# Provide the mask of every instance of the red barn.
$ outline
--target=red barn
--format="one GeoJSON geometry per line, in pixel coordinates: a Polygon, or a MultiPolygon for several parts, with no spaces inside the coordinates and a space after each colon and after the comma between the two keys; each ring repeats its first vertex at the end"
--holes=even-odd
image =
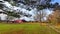
{"type": "Polygon", "coordinates": [[[15,20],[14,22],[18,23],[27,22],[25,20],[15,20]]]}

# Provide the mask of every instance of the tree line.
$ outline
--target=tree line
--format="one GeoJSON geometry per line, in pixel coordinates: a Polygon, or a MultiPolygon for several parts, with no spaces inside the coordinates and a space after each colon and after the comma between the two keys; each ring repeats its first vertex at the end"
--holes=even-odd
{"type": "MultiPolygon", "coordinates": [[[[52,13],[48,15],[46,22],[53,23],[59,23],[60,21],[60,7],[59,3],[56,2],[55,4],[49,3],[53,0],[43,0],[45,1],[40,0],[35,1],[30,0],[32,1],[28,0],[23,0],[26,2],[23,2],[27,5],[29,5],[36,6],[36,7],[38,10],[39,12],[40,11],[40,13],[40,15],[37,17],[40,17],[40,22],[42,22],[41,18],[42,20],[42,16],[43,17],[47,16],[45,15],[46,13],[42,11],[41,11],[40,10],[47,9],[45,8],[51,9],[49,8],[53,9],[53,12],[52,13]],[[42,4],[34,5],[39,1],[39,3],[43,3],[42,4]],[[41,13],[42,13],[43,14],[41,14],[41,13]]],[[[21,16],[17,13],[5,11],[7,12],[7,15],[16,17],[20,17],[21,16]]],[[[15,3],[15,6],[18,2],[18,0],[13,0],[14,1],[13,6],[15,3]]],[[[9,1],[10,3],[10,0],[6,0],[4,1],[9,1]]],[[[1,9],[1,4],[0,7],[1,9]]],[[[11,0],[11,1],[12,1],[12,0],[11,0]]]]}

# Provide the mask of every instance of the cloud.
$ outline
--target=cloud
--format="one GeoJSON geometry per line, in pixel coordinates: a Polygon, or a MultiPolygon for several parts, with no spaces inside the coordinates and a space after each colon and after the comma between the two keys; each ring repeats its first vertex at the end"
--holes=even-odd
{"type": "Polygon", "coordinates": [[[52,0],[51,2],[52,4],[56,3],[56,2],[60,4],[60,0],[52,0]]]}

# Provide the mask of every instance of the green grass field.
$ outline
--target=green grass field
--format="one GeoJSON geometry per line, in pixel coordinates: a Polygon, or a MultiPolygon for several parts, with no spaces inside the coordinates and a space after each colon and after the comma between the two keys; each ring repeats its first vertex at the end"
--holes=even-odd
{"type": "Polygon", "coordinates": [[[45,25],[40,25],[40,23],[25,23],[21,24],[0,24],[0,34],[60,34],[58,33],[52,29],[45,25]]]}

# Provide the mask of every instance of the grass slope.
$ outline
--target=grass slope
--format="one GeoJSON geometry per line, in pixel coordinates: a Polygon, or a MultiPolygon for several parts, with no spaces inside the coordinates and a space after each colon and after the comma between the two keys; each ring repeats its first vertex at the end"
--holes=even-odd
{"type": "Polygon", "coordinates": [[[60,34],[58,33],[47,26],[45,25],[40,25],[40,23],[25,23],[21,24],[0,24],[0,34],[60,34]]]}

